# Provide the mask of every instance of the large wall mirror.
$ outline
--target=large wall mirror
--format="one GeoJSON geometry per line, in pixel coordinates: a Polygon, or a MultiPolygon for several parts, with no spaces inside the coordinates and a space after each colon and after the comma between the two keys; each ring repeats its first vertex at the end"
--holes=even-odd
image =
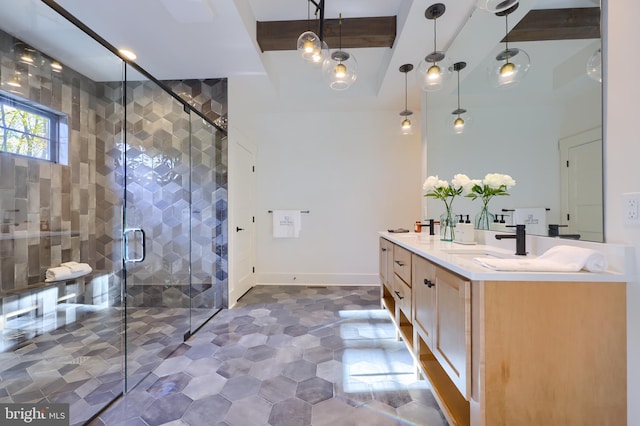
{"type": "MultiPolygon", "coordinates": [[[[494,197],[489,204],[491,213],[504,214],[507,224],[512,220],[514,209],[545,209],[546,213],[541,227],[531,227],[527,232],[548,236],[548,225],[558,224],[560,237],[603,242],[602,151],[602,84],[597,75],[587,72],[587,63],[600,60],[600,2],[591,0],[541,0],[522,2],[507,18],[476,9],[447,51],[447,58],[453,63],[464,61],[467,66],[459,72],[459,85],[455,71],[443,90],[426,93],[427,174],[450,180],[456,173],[463,173],[472,178],[482,179],[488,172],[510,174],[518,182],[508,196],[494,197]],[[488,70],[498,66],[497,55],[504,50],[507,27],[509,47],[524,50],[530,58],[530,68],[519,84],[508,88],[496,88],[490,82],[488,70]],[[458,108],[458,93],[461,108],[468,110],[470,116],[463,134],[453,132],[454,110],[458,108]]],[[[454,200],[454,213],[474,216],[481,208],[480,202],[461,197],[454,200]]],[[[443,209],[441,201],[428,199],[427,212],[429,217],[438,217],[443,209]]]]}

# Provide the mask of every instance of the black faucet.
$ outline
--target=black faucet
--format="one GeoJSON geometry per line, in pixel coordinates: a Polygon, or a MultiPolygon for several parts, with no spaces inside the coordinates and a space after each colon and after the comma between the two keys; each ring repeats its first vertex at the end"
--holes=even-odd
{"type": "Polygon", "coordinates": [[[559,232],[559,228],[562,227],[566,227],[569,225],[549,224],[548,227],[548,236],[551,237],[556,237],[570,239],[580,239],[580,234],[565,234],[561,235],[559,232]]]}
{"type": "Polygon", "coordinates": [[[527,254],[526,249],[526,238],[525,225],[521,224],[516,225],[506,225],[506,227],[516,227],[516,234],[498,234],[494,237],[499,240],[504,239],[516,239],[516,255],[523,255],[523,256],[527,254]]]}
{"type": "Polygon", "coordinates": [[[435,223],[434,219],[429,219],[428,223],[426,224],[423,223],[422,226],[428,226],[429,228],[429,235],[435,235],[434,229],[434,225],[435,223]]]}

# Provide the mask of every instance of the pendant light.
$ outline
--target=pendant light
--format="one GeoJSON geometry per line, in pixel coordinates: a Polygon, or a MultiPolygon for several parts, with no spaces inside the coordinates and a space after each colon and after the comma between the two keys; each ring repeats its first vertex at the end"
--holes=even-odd
{"type": "MultiPolygon", "coordinates": [[[[298,37],[297,44],[297,49],[300,53],[303,59],[310,62],[320,62],[317,58],[322,53],[322,40],[317,34],[310,30],[307,30],[298,37]]],[[[308,1],[307,20],[309,28],[310,18],[310,1],[308,1]]]]}
{"type": "Polygon", "coordinates": [[[483,10],[493,13],[500,12],[505,10],[509,8],[518,3],[518,0],[477,0],[477,7],[483,10]]]}
{"type": "Polygon", "coordinates": [[[592,79],[600,83],[602,82],[602,63],[601,48],[598,48],[591,56],[587,62],[586,67],[587,75],[592,79]]]}
{"type": "Polygon", "coordinates": [[[508,44],[508,36],[509,32],[508,23],[508,15],[512,13],[518,8],[519,4],[517,3],[507,9],[494,14],[500,17],[505,16],[505,49],[496,56],[496,62],[489,70],[489,76],[491,83],[494,87],[499,87],[503,88],[512,87],[520,83],[528,71],[530,66],[529,56],[524,50],[516,48],[510,48],[508,44]]]}
{"type": "Polygon", "coordinates": [[[454,134],[461,134],[468,129],[471,122],[471,118],[466,109],[460,107],[460,71],[465,68],[467,64],[464,62],[458,62],[453,65],[453,69],[457,72],[457,108],[451,114],[455,117],[449,124],[454,134]]]}
{"type": "Polygon", "coordinates": [[[339,16],[339,48],[330,55],[323,63],[323,74],[328,81],[330,86],[334,90],[345,90],[352,86],[357,78],[357,62],[353,56],[347,52],[342,50],[341,40],[342,32],[342,13],[339,16]]]}
{"type": "Polygon", "coordinates": [[[451,70],[448,61],[444,61],[446,56],[444,52],[436,50],[437,46],[437,30],[436,25],[437,19],[443,15],[446,9],[445,5],[441,3],[437,3],[428,7],[425,13],[425,17],[434,22],[434,50],[426,56],[424,60],[420,62],[418,69],[417,78],[418,83],[423,91],[435,91],[442,88],[446,80],[451,76],[451,70]]]}
{"type": "Polygon", "coordinates": [[[411,122],[408,117],[414,113],[407,108],[407,73],[414,69],[413,64],[405,64],[399,67],[399,71],[405,74],[405,97],[404,110],[400,112],[400,116],[404,118],[401,123],[401,134],[406,135],[412,134],[412,126],[411,122]]]}

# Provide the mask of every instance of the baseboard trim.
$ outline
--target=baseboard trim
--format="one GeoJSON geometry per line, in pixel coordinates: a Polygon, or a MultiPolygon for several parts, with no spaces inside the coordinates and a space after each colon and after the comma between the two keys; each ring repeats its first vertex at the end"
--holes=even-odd
{"type": "Polygon", "coordinates": [[[263,273],[256,276],[256,285],[283,285],[281,284],[307,286],[311,285],[334,286],[380,286],[380,279],[378,274],[324,274],[270,273],[263,273]]]}

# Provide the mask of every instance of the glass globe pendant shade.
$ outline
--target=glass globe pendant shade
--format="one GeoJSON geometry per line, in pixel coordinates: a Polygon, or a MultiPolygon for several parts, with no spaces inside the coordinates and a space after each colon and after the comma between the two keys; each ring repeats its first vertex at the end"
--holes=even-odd
{"type": "Polygon", "coordinates": [[[412,125],[411,121],[407,118],[406,117],[402,120],[401,125],[401,134],[404,135],[408,135],[412,134],[412,125]]]}
{"type": "Polygon", "coordinates": [[[413,114],[413,112],[409,110],[405,109],[405,110],[401,111],[399,115],[403,118],[402,119],[400,127],[400,133],[403,135],[412,135],[413,133],[412,123],[410,119],[409,120],[409,116],[413,114]]]}
{"type": "Polygon", "coordinates": [[[447,118],[447,122],[446,124],[449,129],[450,133],[454,135],[459,135],[469,131],[469,130],[473,125],[473,118],[467,110],[462,108],[459,108],[451,112],[451,113],[447,118]]]}
{"type": "Polygon", "coordinates": [[[320,48],[314,50],[311,56],[311,58],[310,63],[315,64],[322,65],[324,60],[329,57],[329,50],[328,46],[326,42],[322,41],[321,46],[320,48]]]}
{"type": "Polygon", "coordinates": [[[345,51],[337,50],[332,53],[323,63],[323,75],[333,90],[345,90],[353,85],[357,78],[358,64],[354,57],[345,51]]]}
{"type": "Polygon", "coordinates": [[[442,52],[433,52],[426,57],[418,66],[418,71],[416,74],[417,82],[423,91],[436,91],[442,89],[452,74],[450,65],[442,52]],[[438,60],[433,60],[435,58],[438,60]]]}
{"type": "Polygon", "coordinates": [[[488,70],[489,79],[493,87],[498,88],[504,88],[513,87],[520,83],[527,73],[530,67],[529,55],[524,50],[515,48],[509,48],[500,52],[496,57],[496,61],[488,70]]]}
{"type": "Polygon", "coordinates": [[[488,12],[494,13],[503,11],[509,8],[518,3],[518,0],[478,0],[476,4],[478,8],[488,12]]]}
{"type": "Polygon", "coordinates": [[[464,130],[465,123],[463,119],[460,117],[459,117],[454,120],[454,133],[459,134],[463,132],[464,130]]]}
{"type": "Polygon", "coordinates": [[[586,67],[586,71],[588,76],[592,79],[600,83],[602,82],[602,61],[601,50],[599,47],[592,55],[587,62],[586,67]]]}
{"type": "Polygon", "coordinates": [[[300,35],[297,41],[297,49],[300,53],[303,59],[307,61],[313,61],[314,54],[315,54],[322,49],[322,43],[320,39],[314,32],[310,31],[306,31],[300,35]]]}

